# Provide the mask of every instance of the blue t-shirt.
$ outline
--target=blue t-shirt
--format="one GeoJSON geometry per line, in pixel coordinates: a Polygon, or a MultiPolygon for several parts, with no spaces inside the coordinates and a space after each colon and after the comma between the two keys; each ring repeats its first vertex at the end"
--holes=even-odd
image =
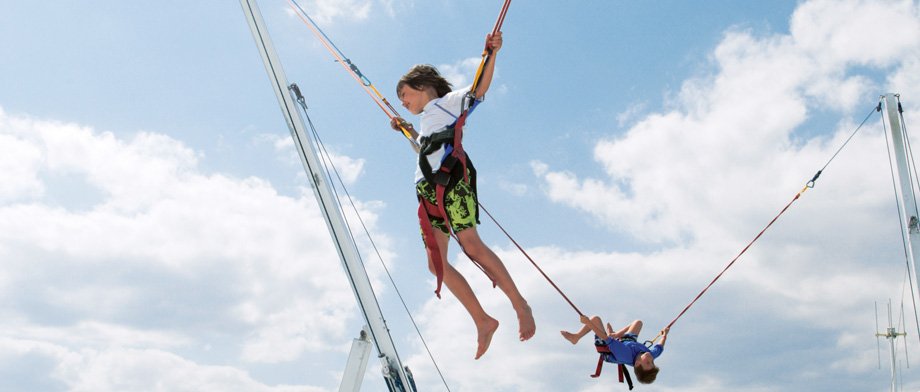
{"type": "MultiPolygon", "coordinates": [[[[625,341],[620,341],[608,336],[604,341],[607,345],[611,353],[605,355],[605,362],[623,364],[633,366],[636,357],[643,353],[650,352],[653,358],[657,358],[663,351],[663,346],[659,344],[655,344],[650,348],[639,342],[627,340],[625,341]]],[[[626,335],[634,338],[634,335],[626,335]]]]}

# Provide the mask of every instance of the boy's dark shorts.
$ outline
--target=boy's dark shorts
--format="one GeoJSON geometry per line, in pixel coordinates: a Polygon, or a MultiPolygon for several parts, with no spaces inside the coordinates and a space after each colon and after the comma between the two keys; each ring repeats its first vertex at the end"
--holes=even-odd
{"type": "Polygon", "coordinates": [[[632,334],[626,334],[617,340],[622,341],[626,341],[637,342],[638,335],[632,334]]]}
{"type": "MultiPolygon", "coordinates": [[[[617,340],[622,342],[627,341],[633,342],[637,342],[638,335],[632,334],[626,334],[617,340]]],[[[606,346],[607,344],[606,340],[596,335],[595,336],[595,345],[606,346]]]]}

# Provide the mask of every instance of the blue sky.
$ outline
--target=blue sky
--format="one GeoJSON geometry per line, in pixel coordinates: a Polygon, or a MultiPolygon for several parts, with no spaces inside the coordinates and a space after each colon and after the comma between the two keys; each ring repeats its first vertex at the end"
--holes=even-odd
{"type": "MultiPolygon", "coordinates": [[[[234,2],[7,2],[0,8],[0,154],[0,390],[163,390],[336,391],[350,343],[363,325],[238,3],[234,2]]],[[[512,2],[503,30],[505,39],[489,96],[471,119],[465,142],[480,171],[480,198],[582,310],[619,324],[643,318],[649,338],[669,322],[809,180],[886,92],[901,93],[907,125],[916,124],[920,76],[920,11],[913,1],[512,2]]],[[[876,114],[803,197],[673,328],[656,385],[638,387],[650,391],[887,391],[887,362],[878,369],[873,302],[910,305],[881,119],[876,114]]],[[[596,359],[588,342],[572,347],[557,332],[578,327],[578,317],[489,221],[479,228],[484,239],[503,259],[536,313],[537,336],[527,343],[517,342],[515,317],[506,299],[452,246],[451,261],[467,276],[487,310],[502,323],[485,358],[474,362],[475,331],[467,315],[452,296],[436,301],[418,233],[412,184],[413,157],[403,139],[387,128],[387,119],[281,1],[259,2],[290,80],[301,85],[315,123],[452,390],[604,391],[619,388],[610,369],[600,380],[589,379],[596,359]]],[[[433,63],[460,85],[467,84],[502,3],[495,1],[312,0],[300,3],[392,102],[395,82],[413,63],[433,63]]],[[[364,233],[358,239],[398,348],[423,390],[444,390],[364,233]]],[[[384,390],[376,361],[371,361],[363,391],[384,390]]],[[[914,369],[904,369],[905,391],[920,388],[914,369]]],[[[917,326],[908,324],[910,354],[917,356],[917,326]]]]}

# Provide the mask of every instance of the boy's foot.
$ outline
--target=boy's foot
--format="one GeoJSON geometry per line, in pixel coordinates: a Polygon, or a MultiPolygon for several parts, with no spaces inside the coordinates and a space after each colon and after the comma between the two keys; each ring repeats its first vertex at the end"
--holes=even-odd
{"type": "Polygon", "coordinates": [[[579,338],[577,335],[567,331],[560,331],[563,337],[567,340],[574,345],[578,342],[579,338]]]}
{"type": "Polygon", "coordinates": [[[533,317],[531,308],[526,304],[524,304],[523,308],[517,311],[517,315],[519,320],[519,335],[520,341],[526,341],[535,335],[535,322],[533,317]]]}
{"type": "Polygon", "coordinates": [[[488,320],[481,324],[477,324],[478,342],[478,347],[475,359],[479,359],[487,351],[489,347],[494,333],[497,329],[499,325],[498,321],[490,317],[488,320]]]}

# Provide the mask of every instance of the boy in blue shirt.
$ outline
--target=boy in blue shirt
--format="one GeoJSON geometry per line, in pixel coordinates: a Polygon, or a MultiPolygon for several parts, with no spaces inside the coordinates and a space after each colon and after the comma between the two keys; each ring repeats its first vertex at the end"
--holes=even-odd
{"type": "Polygon", "coordinates": [[[641,320],[636,320],[618,331],[614,331],[611,325],[607,322],[605,331],[604,324],[598,316],[589,317],[582,315],[580,319],[584,326],[577,332],[560,331],[563,337],[573,344],[577,344],[579,340],[589,332],[595,332],[595,345],[606,345],[611,352],[605,355],[605,362],[623,364],[634,367],[634,371],[639,382],[649,384],[655,381],[659,370],[653,362],[662,353],[669,329],[665,328],[661,333],[662,337],[661,343],[653,345],[650,349],[641,343],[637,342],[638,335],[642,328],[643,324],[641,320]]]}

